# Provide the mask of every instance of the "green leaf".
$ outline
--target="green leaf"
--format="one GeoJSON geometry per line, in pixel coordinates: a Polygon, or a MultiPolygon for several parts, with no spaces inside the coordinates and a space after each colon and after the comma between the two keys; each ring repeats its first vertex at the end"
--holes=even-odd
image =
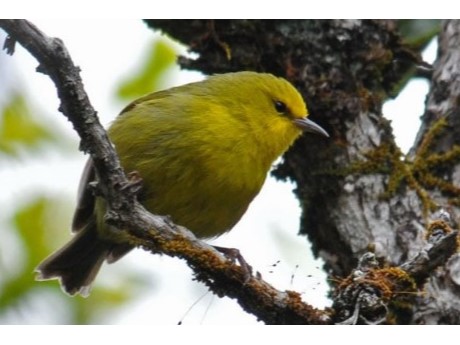
{"type": "Polygon", "coordinates": [[[40,143],[55,141],[57,137],[44,125],[36,121],[31,114],[31,112],[23,96],[19,94],[14,94],[9,102],[4,109],[0,117],[0,151],[7,155],[13,156],[17,156],[23,148],[30,149],[37,148],[40,143]]]}
{"type": "Polygon", "coordinates": [[[157,39],[152,45],[151,50],[146,59],[141,65],[139,71],[132,76],[123,81],[117,92],[119,97],[126,100],[134,99],[157,90],[162,86],[162,78],[169,69],[175,64],[176,58],[176,52],[171,43],[164,39],[157,39]]]}

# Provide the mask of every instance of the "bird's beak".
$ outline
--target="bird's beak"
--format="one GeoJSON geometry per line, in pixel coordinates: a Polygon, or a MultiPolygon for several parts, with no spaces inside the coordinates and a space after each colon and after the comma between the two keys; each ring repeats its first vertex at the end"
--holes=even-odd
{"type": "Polygon", "coordinates": [[[320,134],[324,136],[329,137],[329,134],[320,126],[314,122],[305,117],[306,118],[299,118],[292,121],[301,129],[306,132],[308,132],[320,134]]]}

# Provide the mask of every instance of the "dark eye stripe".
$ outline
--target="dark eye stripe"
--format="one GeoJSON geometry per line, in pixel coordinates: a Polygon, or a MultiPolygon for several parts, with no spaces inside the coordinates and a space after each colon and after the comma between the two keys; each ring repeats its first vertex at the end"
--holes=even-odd
{"type": "Polygon", "coordinates": [[[277,112],[281,113],[285,113],[287,111],[287,107],[285,103],[280,101],[275,101],[274,104],[274,106],[277,112]]]}

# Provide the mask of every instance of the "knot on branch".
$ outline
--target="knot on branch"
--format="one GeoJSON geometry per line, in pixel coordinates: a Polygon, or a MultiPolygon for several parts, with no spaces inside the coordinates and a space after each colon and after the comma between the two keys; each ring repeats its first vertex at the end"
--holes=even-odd
{"type": "Polygon", "coordinates": [[[440,208],[439,210],[435,212],[426,230],[425,237],[428,243],[435,243],[441,240],[445,236],[453,232],[453,227],[457,227],[453,214],[444,208],[440,208]]]}
{"type": "Polygon", "coordinates": [[[357,268],[337,286],[335,302],[333,307],[336,312],[336,323],[341,324],[370,324],[393,323],[393,319],[394,315],[402,315],[401,310],[406,309],[410,309],[412,302],[417,294],[415,282],[409,274],[400,268],[396,267],[379,267],[377,260],[373,253],[368,252],[361,257],[357,268]]]}

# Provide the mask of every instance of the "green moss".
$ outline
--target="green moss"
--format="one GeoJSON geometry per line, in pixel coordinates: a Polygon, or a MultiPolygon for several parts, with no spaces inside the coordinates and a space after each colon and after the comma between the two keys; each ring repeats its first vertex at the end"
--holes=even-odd
{"type": "MultiPolygon", "coordinates": [[[[399,324],[407,322],[407,317],[411,312],[415,299],[421,293],[418,289],[415,280],[405,271],[398,267],[384,267],[380,268],[373,268],[358,277],[354,273],[343,279],[337,287],[335,293],[338,296],[343,296],[340,298],[353,297],[349,302],[353,305],[357,302],[353,299],[362,292],[373,291],[373,295],[380,300],[381,304],[386,307],[385,324],[399,324]]],[[[372,314],[377,310],[363,308],[359,311],[364,318],[368,313],[372,314]]],[[[373,305],[379,305],[374,301],[373,305]]]]}
{"type": "Polygon", "coordinates": [[[444,195],[450,198],[449,200],[452,205],[460,205],[460,188],[440,176],[440,169],[454,165],[460,161],[460,146],[455,145],[448,151],[441,153],[435,153],[431,152],[434,139],[440,135],[447,125],[446,118],[441,118],[433,124],[426,134],[416,153],[415,158],[412,162],[408,160],[394,143],[386,143],[365,153],[365,160],[353,162],[339,174],[343,176],[354,174],[387,174],[389,178],[386,190],[380,197],[386,199],[388,199],[397,194],[400,189],[406,187],[415,191],[422,202],[424,215],[426,217],[429,212],[435,210],[437,206],[436,202],[432,199],[427,191],[437,189],[444,195]]]}

